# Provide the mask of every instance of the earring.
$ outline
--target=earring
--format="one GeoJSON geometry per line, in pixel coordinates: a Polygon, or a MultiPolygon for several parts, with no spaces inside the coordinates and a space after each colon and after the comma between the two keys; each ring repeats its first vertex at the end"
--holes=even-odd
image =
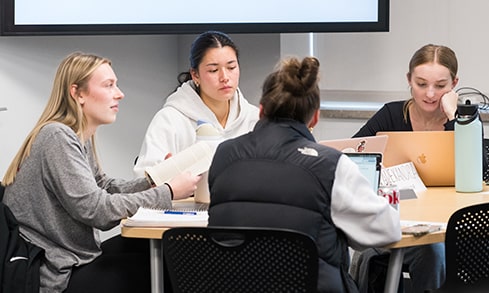
{"type": "Polygon", "coordinates": [[[309,127],[309,131],[312,133],[314,128],[313,127],[309,127]]]}

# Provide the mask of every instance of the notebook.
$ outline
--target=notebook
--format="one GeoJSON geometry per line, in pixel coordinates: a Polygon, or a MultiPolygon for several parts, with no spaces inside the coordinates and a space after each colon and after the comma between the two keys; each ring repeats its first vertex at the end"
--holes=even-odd
{"type": "Polygon", "coordinates": [[[378,153],[345,153],[351,160],[357,164],[362,174],[367,178],[370,183],[373,190],[377,193],[380,181],[381,172],[381,168],[382,154],[378,153]]]}
{"type": "Polygon", "coordinates": [[[345,153],[357,153],[361,152],[370,153],[383,153],[385,149],[387,142],[387,136],[382,136],[372,136],[349,138],[345,139],[325,140],[319,141],[319,143],[336,149],[345,153]]]}
{"type": "Polygon", "coordinates": [[[383,163],[384,167],[388,167],[412,161],[421,179],[426,186],[454,186],[455,180],[454,145],[454,131],[398,131],[396,132],[378,132],[378,135],[388,135],[388,140],[387,145],[383,154],[383,163]]]}
{"type": "Polygon", "coordinates": [[[171,209],[162,210],[140,207],[134,215],[130,217],[124,222],[124,226],[131,227],[168,227],[191,226],[207,226],[208,214],[208,204],[183,201],[174,203],[171,209]]]}

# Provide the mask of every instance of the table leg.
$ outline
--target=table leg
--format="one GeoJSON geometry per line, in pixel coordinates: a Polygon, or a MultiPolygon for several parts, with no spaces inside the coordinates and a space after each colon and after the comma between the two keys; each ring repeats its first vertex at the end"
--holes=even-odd
{"type": "Polygon", "coordinates": [[[391,249],[391,253],[389,261],[386,281],[384,291],[384,293],[394,293],[398,291],[399,280],[402,268],[403,263],[404,251],[402,248],[391,249]]]}
{"type": "Polygon", "coordinates": [[[161,243],[161,239],[150,239],[150,249],[151,283],[151,293],[164,293],[163,264],[163,257],[161,243]]]}

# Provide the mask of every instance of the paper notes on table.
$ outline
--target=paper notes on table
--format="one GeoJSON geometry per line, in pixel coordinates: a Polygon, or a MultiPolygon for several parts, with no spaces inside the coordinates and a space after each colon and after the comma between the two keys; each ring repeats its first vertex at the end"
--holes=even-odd
{"type": "Polygon", "coordinates": [[[195,226],[207,226],[208,220],[208,212],[204,210],[160,210],[140,207],[135,214],[124,222],[124,226],[133,227],[177,227],[186,226],[190,227],[195,226]]]}
{"type": "Polygon", "coordinates": [[[401,232],[402,230],[402,234],[408,235],[412,235],[417,237],[425,235],[431,233],[435,232],[440,231],[442,227],[441,225],[421,224],[417,224],[410,226],[402,227],[401,232]]]}
{"type": "Polygon", "coordinates": [[[416,192],[426,190],[426,187],[423,182],[419,176],[413,162],[409,162],[381,169],[381,180],[380,185],[396,185],[400,189],[411,189],[416,192]]]}
{"type": "Polygon", "coordinates": [[[437,232],[441,230],[445,230],[447,225],[446,223],[434,222],[407,221],[401,221],[401,228],[402,234],[411,235],[413,235],[417,237],[425,235],[431,233],[437,232]]]}

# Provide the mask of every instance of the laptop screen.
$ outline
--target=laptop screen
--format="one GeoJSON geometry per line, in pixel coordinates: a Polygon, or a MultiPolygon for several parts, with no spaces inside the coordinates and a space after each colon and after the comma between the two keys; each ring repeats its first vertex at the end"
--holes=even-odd
{"type": "Polygon", "coordinates": [[[380,181],[381,167],[382,155],[378,153],[345,153],[351,160],[357,164],[361,173],[367,178],[370,183],[373,190],[377,193],[380,181]]]}

